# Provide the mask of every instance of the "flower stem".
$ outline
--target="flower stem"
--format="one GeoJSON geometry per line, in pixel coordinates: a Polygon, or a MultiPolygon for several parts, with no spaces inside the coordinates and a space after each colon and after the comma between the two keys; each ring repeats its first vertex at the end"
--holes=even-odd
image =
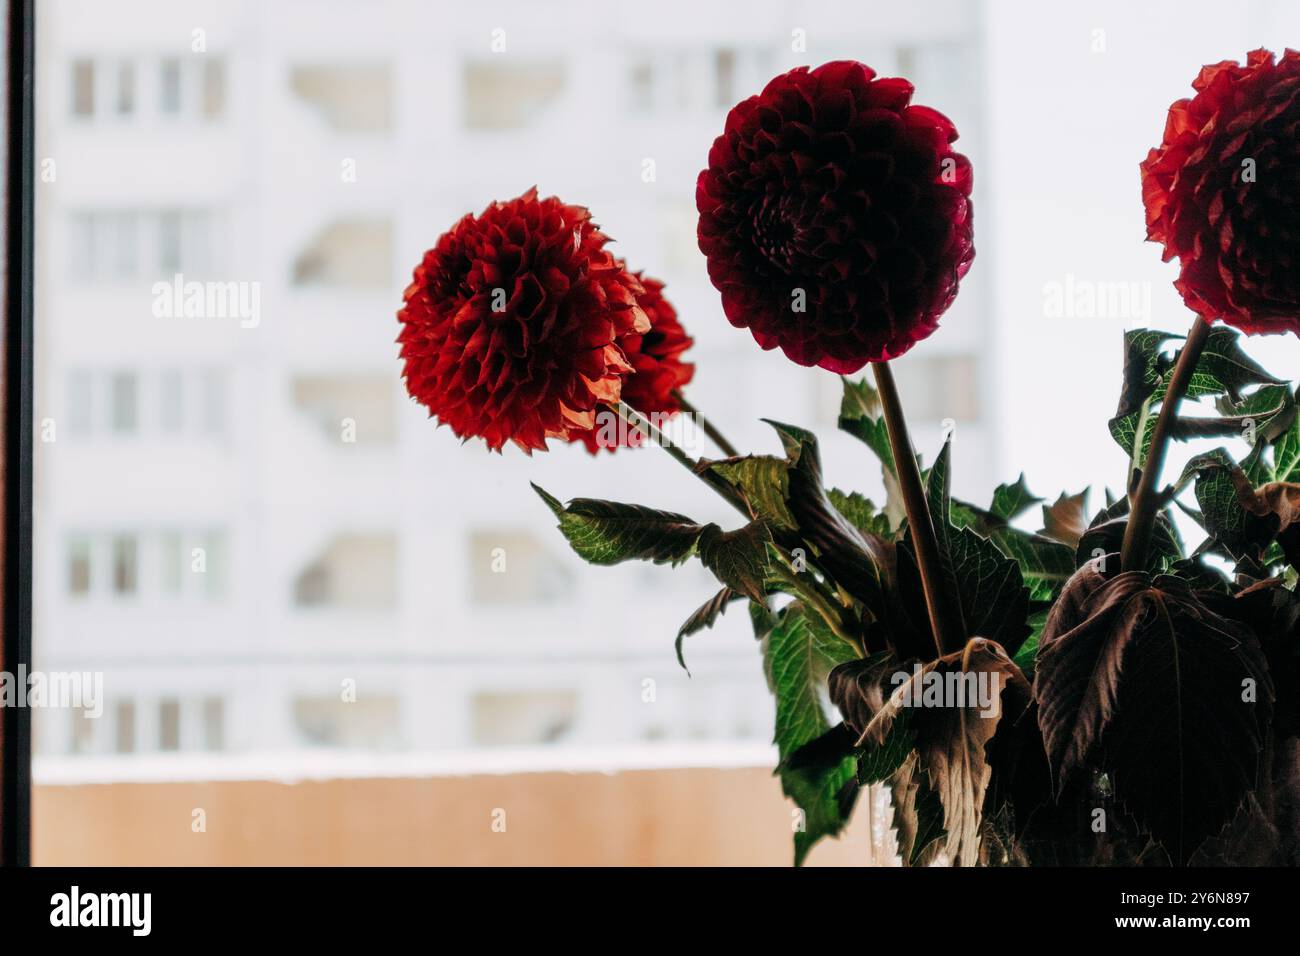
{"type": "Polygon", "coordinates": [[[710,469],[700,469],[699,463],[678,446],[641,413],[621,401],[609,406],[626,426],[636,429],[665,450],[669,455],[702,480],[740,512],[748,522],[755,516],[749,506],[731,484],[710,469]]]}
{"type": "MultiPolygon", "coordinates": [[[[1145,565],[1149,543],[1162,497],[1156,490],[1172,431],[1180,406],[1207,340],[1211,326],[1203,317],[1198,316],[1178,356],[1169,380],[1153,432],[1149,452],[1142,466],[1138,486],[1130,495],[1130,512],[1124,535],[1121,554],[1121,571],[1141,570],[1145,565]]],[[[1141,434],[1134,439],[1140,456],[1141,434]]]]}
{"type": "Polygon", "coordinates": [[[680,390],[673,390],[671,394],[683,411],[690,415],[704,432],[727,457],[740,457],[740,453],[701,412],[681,394],[680,390]]]}
{"type": "Polygon", "coordinates": [[[933,637],[939,655],[960,649],[966,642],[960,609],[955,602],[955,595],[944,587],[938,543],[915,455],[905,421],[897,388],[888,362],[879,362],[872,365],[882,406],[899,485],[915,551],[933,637]]]}

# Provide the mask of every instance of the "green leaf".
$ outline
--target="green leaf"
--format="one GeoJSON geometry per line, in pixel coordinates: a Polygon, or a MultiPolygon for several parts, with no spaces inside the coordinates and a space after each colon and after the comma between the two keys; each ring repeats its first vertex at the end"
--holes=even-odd
{"type": "Polygon", "coordinates": [[[1027,680],[1032,682],[1038,648],[1041,637],[1050,609],[1044,608],[1034,613],[1029,617],[1028,622],[1031,628],[1031,633],[1014,656],[1013,661],[1025,675],[1027,680]]]}
{"type": "Polygon", "coordinates": [[[1126,332],[1124,336],[1124,362],[1123,383],[1117,409],[1109,424],[1110,433],[1130,458],[1130,471],[1140,468],[1149,450],[1151,430],[1154,426],[1154,406],[1158,403],[1165,373],[1172,363],[1163,350],[1165,343],[1178,337],[1169,333],[1156,330],[1140,329],[1126,332]]]}
{"type": "Polygon", "coordinates": [[[719,616],[725,613],[727,605],[732,601],[744,596],[728,587],[724,587],[694,612],[680,628],[675,641],[676,656],[680,666],[689,673],[683,654],[683,642],[686,637],[713,626],[719,616]]]}
{"type": "Polygon", "coordinates": [[[915,747],[915,735],[910,726],[910,713],[904,712],[893,723],[884,741],[878,744],[867,740],[858,758],[857,767],[857,780],[862,787],[884,782],[902,767],[915,747]]]}
{"type": "Polygon", "coordinates": [[[610,565],[633,559],[664,563],[678,564],[691,556],[702,533],[710,529],[717,530],[715,525],[700,526],[684,515],[656,510],[644,506],[591,499],[574,499],[566,507],[537,485],[532,485],[559,520],[559,528],[577,554],[591,564],[610,565]]]}
{"type": "Polygon", "coordinates": [[[1178,486],[1183,486],[1190,476],[1195,476],[1195,493],[1204,527],[1233,559],[1251,558],[1258,561],[1276,533],[1276,526],[1265,519],[1250,513],[1243,504],[1243,496],[1253,494],[1254,486],[1242,467],[1236,463],[1225,449],[1219,448],[1194,458],[1186,465],[1178,486]]]}
{"type": "MultiPolygon", "coordinates": [[[[967,527],[956,526],[951,520],[952,508],[949,495],[951,439],[940,450],[927,476],[927,496],[938,542],[943,576],[958,596],[967,635],[983,637],[1000,642],[1010,653],[1018,647],[1028,631],[1024,624],[1029,597],[1017,560],[1006,556],[994,542],[967,527]]],[[[1004,537],[1008,547],[1022,548],[1027,558],[1033,554],[1025,541],[1008,532],[1004,537]]],[[[1044,562],[1052,560],[1052,553],[1044,549],[1036,557],[1044,562]]],[[[907,555],[915,568],[915,551],[913,545],[907,555]]]]}
{"type": "Polygon", "coordinates": [[[701,561],[721,583],[759,603],[764,601],[768,562],[767,546],[771,539],[770,531],[762,521],[755,521],[737,530],[724,532],[715,525],[706,526],[698,536],[698,550],[701,561]]]}
{"type": "Polygon", "coordinates": [[[1300,475],[1300,414],[1296,414],[1291,419],[1286,429],[1273,439],[1273,465],[1271,479],[1279,481],[1295,481],[1300,475]]]}
{"type": "Polygon", "coordinates": [[[929,470],[926,482],[926,494],[936,534],[942,539],[952,525],[950,518],[950,471],[951,437],[944,444],[934,463],[929,470]]]}
{"type": "Polygon", "coordinates": [[[1008,558],[990,541],[967,529],[953,531],[948,543],[948,547],[968,634],[996,641],[1013,654],[1026,637],[1029,594],[1017,562],[1008,558]]]}
{"type": "Polygon", "coordinates": [[[1174,436],[1182,439],[1184,432],[1192,431],[1194,438],[1197,433],[1209,435],[1241,437],[1253,446],[1262,441],[1274,441],[1286,432],[1295,419],[1295,400],[1289,387],[1285,385],[1265,385],[1239,400],[1223,397],[1216,404],[1222,418],[1180,418],[1174,436]]]}
{"type": "MultiPolygon", "coordinates": [[[[1151,330],[1137,330],[1125,334],[1125,377],[1119,407],[1110,422],[1110,433],[1130,457],[1130,471],[1140,469],[1145,463],[1155,422],[1172,362],[1162,351],[1164,344],[1178,337],[1151,330]]],[[[1243,389],[1252,385],[1277,386],[1285,384],[1263,369],[1240,348],[1240,334],[1228,326],[1216,325],[1210,333],[1185,393],[1190,400],[1210,396],[1225,396],[1233,403],[1237,402],[1243,389]]],[[[1179,440],[1225,433],[1234,429],[1233,423],[1194,418],[1179,420],[1170,434],[1179,440]]]]}
{"type": "Polygon", "coordinates": [[[1234,328],[1217,323],[1211,329],[1189,385],[1187,396],[1194,398],[1206,395],[1237,394],[1245,387],[1257,384],[1280,385],[1284,381],[1269,374],[1241,349],[1242,336],[1234,328]]]}
{"type": "Polygon", "coordinates": [[[882,582],[887,575],[888,546],[882,537],[861,531],[838,511],[825,490],[817,441],[811,433],[769,421],[778,432],[789,456],[789,495],[787,504],[798,526],[798,534],[815,559],[817,568],[844,590],[877,614],[882,613],[883,593],[882,582]]]}
{"type": "MultiPolygon", "coordinates": [[[[1130,502],[1125,496],[1112,501],[1094,516],[1086,532],[1080,539],[1076,552],[1076,564],[1081,566],[1089,560],[1104,554],[1118,553],[1121,549],[1130,502]]],[[[1149,568],[1160,569],[1183,558],[1181,542],[1167,510],[1158,514],[1153,528],[1148,562],[1149,568]]]]}
{"type": "Polygon", "coordinates": [[[800,427],[786,424],[769,419],[761,419],[773,427],[781,441],[790,465],[795,467],[799,463],[804,449],[808,446],[816,447],[816,436],[811,432],[800,427]]]}
{"type": "Polygon", "coordinates": [[[878,394],[865,378],[855,381],[844,376],[841,409],[837,424],[840,429],[856,437],[867,445],[881,462],[882,466],[889,475],[896,475],[896,469],[887,429],[881,410],[878,394]]]}
{"type": "Polygon", "coordinates": [[[1140,469],[1144,464],[1148,454],[1157,417],[1155,407],[1158,403],[1158,396],[1149,396],[1136,410],[1123,416],[1118,416],[1110,420],[1109,427],[1112,436],[1130,458],[1130,470],[1140,469]]]}
{"type": "Polygon", "coordinates": [[[707,463],[706,467],[719,475],[740,490],[758,515],[775,527],[784,530],[795,530],[796,523],[787,506],[789,492],[788,471],[789,465],[785,459],[769,456],[749,456],[707,463]]]}
{"type": "Polygon", "coordinates": [[[1047,594],[1053,593],[1075,572],[1075,553],[1073,548],[1047,537],[1008,527],[991,531],[989,538],[1003,554],[1015,561],[1019,567],[1022,577],[1037,593],[1041,593],[1036,585],[1045,585],[1047,594]]]}
{"type": "Polygon", "coordinates": [[[937,791],[930,786],[927,774],[919,768],[919,759],[914,751],[888,782],[892,792],[894,811],[894,827],[898,835],[899,851],[905,865],[910,867],[919,865],[931,857],[926,851],[945,836],[943,804],[937,791]]]}
{"type": "Polygon", "coordinates": [[[862,532],[887,537],[892,533],[888,516],[877,509],[873,502],[857,492],[846,493],[832,487],[826,491],[833,506],[848,522],[862,532]]]}
{"type": "Polygon", "coordinates": [[[1045,499],[1032,495],[1026,484],[1023,471],[1014,484],[1001,484],[995,489],[989,511],[1003,521],[1010,521],[1045,499]]]}
{"type": "Polygon", "coordinates": [[[784,792],[804,813],[803,830],[795,833],[795,865],[800,865],[813,845],[821,838],[838,834],[846,822],[839,796],[841,789],[856,775],[853,758],[845,758],[831,770],[811,775],[806,770],[790,769],[787,762],[796,751],[826,733],[831,726],[822,706],[822,688],[831,669],[855,656],[852,648],[824,629],[816,627],[798,602],[786,607],[764,641],[765,668],[769,685],[776,699],[775,741],[781,759],[777,769],[784,792]]]}

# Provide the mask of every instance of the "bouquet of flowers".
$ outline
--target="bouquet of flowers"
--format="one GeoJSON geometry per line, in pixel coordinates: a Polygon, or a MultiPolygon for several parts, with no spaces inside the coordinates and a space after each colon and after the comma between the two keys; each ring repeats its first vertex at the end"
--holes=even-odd
{"type": "Polygon", "coordinates": [[[539,495],[575,552],[591,564],[702,562],[720,589],[684,620],[675,652],[737,602],[747,605],[775,699],[778,776],[798,811],[795,863],[820,839],[841,832],[863,788],[888,790],[900,857],[909,865],[1297,862],[1300,750],[1300,482],[1300,419],[1292,386],[1268,373],[1241,348],[1240,335],[1300,332],[1300,53],[1259,51],[1202,69],[1190,97],[1171,106],[1162,141],[1140,166],[1149,237],[1181,262],[1176,286],[1195,318],[1186,336],[1144,328],[1125,333],[1123,387],[1108,429],[1129,459],[1123,494],[1089,515],[1083,493],[1044,504],[1019,477],[977,504],[950,495],[951,443],[927,464],[915,454],[890,365],[937,328],[975,257],[971,162],[954,149],[958,130],[941,112],[913,103],[913,85],[850,61],[786,72],[731,110],[697,181],[698,241],[729,322],[795,362],[844,375],[839,427],[859,439],[883,470],[887,501],[824,485],[816,435],[795,425],[771,421],[780,454],[741,454],[683,396],[694,370],[682,357],[692,343],[659,284],[614,256],[586,209],[530,192],[463,218],[422,257],[399,313],[402,371],[410,394],[460,437],[542,451],[550,440],[579,441],[592,451],[657,444],[736,509],[734,528],[635,503],[539,495]],[[694,458],[664,436],[663,421],[689,413],[718,447],[718,458],[694,458]],[[1230,442],[1197,455],[1172,481],[1161,473],[1170,441],[1230,442]],[[1199,542],[1184,543],[1173,518],[1176,509],[1204,530],[1199,542]],[[1042,530],[1021,527],[1040,504],[1042,530]]]}

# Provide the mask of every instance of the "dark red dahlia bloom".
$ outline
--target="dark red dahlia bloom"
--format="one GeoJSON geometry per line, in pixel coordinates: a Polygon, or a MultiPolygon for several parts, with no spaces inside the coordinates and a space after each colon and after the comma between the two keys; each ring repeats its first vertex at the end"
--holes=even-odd
{"type": "Polygon", "coordinates": [[[1149,239],[1164,244],[1164,260],[1180,257],[1180,277],[1175,283],[1187,306],[1209,321],[1220,319],[1250,334],[1300,331],[1300,53],[1287,49],[1279,62],[1267,49],[1251,52],[1244,66],[1230,60],[1204,67],[1193,83],[1196,95],[1171,105],[1162,142],[1140,166],[1149,239]]]}
{"type": "Polygon", "coordinates": [[[863,63],[845,61],[794,70],[772,80],[761,93],[734,106],[697,182],[698,240],[728,318],[735,327],[748,328],[763,349],[780,347],[792,361],[848,374],[871,362],[897,357],[931,333],[952,301],[974,255],[970,162],[950,146],[958,135],[953,123],[935,110],[910,104],[913,86],[904,79],[880,79],[863,63]]]}
{"type": "Polygon", "coordinates": [[[583,207],[566,205],[554,197],[538,200],[535,189],[514,200],[492,203],[480,216],[466,215],[422,257],[398,315],[403,373],[409,393],[461,438],[482,437],[493,451],[512,441],[528,452],[546,449],[546,437],[566,439],[593,427],[599,405],[619,400],[624,377],[633,370],[616,341],[622,336],[650,331],[650,319],[637,300],[646,290],[604,247],[607,241],[583,207]]]}
{"type": "MultiPolygon", "coordinates": [[[[670,416],[680,410],[680,403],[673,393],[690,382],[694,373],[694,365],[682,361],[682,354],[694,343],[677,318],[676,309],[662,296],[663,282],[636,273],[645,292],[637,296],[637,303],[649,317],[651,326],[647,332],[631,331],[617,340],[634,371],[623,382],[622,400],[646,416],[659,414],[670,416]]],[[[593,454],[602,448],[614,449],[621,445],[639,445],[641,436],[618,426],[609,412],[608,428],[599,415],[596,429],[580,433],[579,437],[593,454]]]]}

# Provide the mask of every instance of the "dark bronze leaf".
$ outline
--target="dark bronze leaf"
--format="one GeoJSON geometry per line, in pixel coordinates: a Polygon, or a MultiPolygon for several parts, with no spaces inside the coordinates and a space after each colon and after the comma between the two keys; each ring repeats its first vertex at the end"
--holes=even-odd
{"type": "Polygon", "coordinates": [[[1250,628],[1213,611],[1183,578],[1134,572],[1106,576],[1091,562],[1073,576],[1047,619],[1037,658],[1034,691],[1039,709],[1039,723],[1058,794],[1081,769],[1102,769],[1113,779],[1116,795],[1177,863],[1184,863],[1202,841],[1218,832],[1233,816],[1246,794],[1256,786],[1264,737],[1275,695],[1259,640],[1250,628]]]}

